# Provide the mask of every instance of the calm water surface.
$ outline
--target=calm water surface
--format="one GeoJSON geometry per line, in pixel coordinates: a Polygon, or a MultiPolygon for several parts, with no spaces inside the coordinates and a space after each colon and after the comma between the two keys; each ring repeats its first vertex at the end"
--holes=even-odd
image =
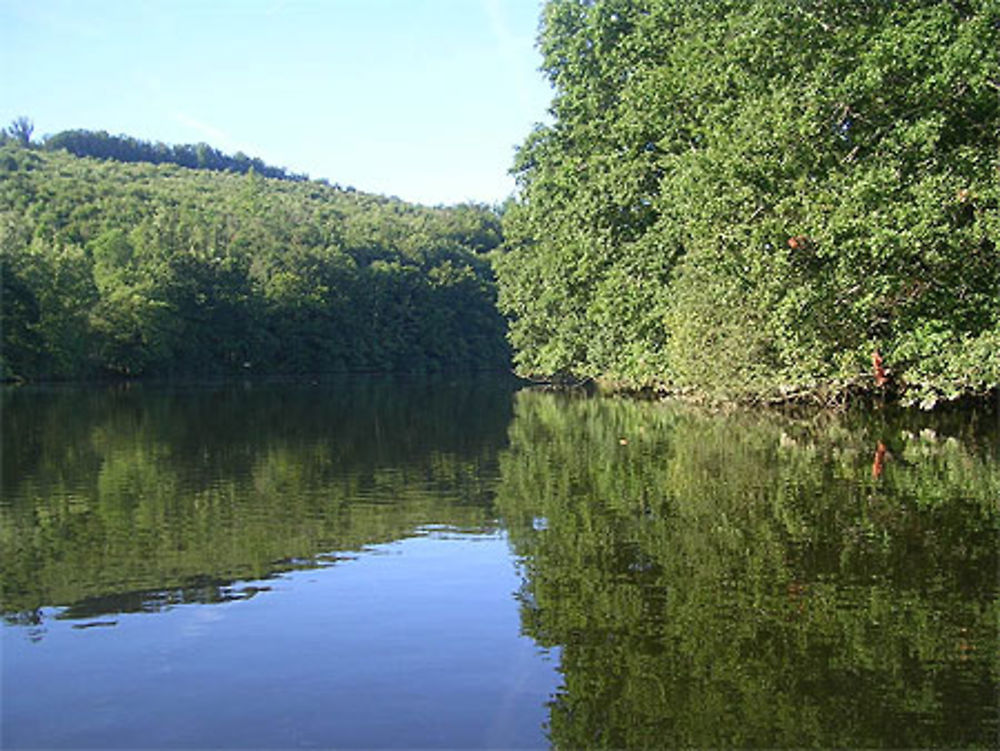
{"type": "Polygon", "coordinates": [[[998,739],[1000,707],[1000,421],[993,410],[933,416],[880,410],[858,415],[708,414],[681,406],[520,391],[509,382],[348,379],[325,383],[5,389],[3,393],[0,565],[2,588],[2,746],[11,748],[418,747],[993,747],[998,739]]]}

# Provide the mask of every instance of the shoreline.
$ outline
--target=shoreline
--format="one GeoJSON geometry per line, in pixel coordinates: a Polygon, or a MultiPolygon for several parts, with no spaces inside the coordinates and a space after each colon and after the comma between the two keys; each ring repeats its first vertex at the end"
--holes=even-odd
{"type": "Polygon", "coordinates": [[[636,385],[621,380],[598,378],[547,377],[532,375],[520,377],[536,388],[561,392],[582,392],[589,395],[618,396],[651,401],[676,401],[708,408],[759,408],[776,410],[806,408],[835,411],[858,407],[878,409],[888,406],[925,412],[934,412],[955,409],[975,409],[995,406],[1000,420],[1000,385],[981,391],[964,392],[953,398],[942,398],[920,402],[906,399],[906,387],[876,387],[873,379],[857,379],[841,382],[834,382],[807,387],[779,387],[767,393],[714,393],[694,387],[672,387],[665,385],[636,385]]]}

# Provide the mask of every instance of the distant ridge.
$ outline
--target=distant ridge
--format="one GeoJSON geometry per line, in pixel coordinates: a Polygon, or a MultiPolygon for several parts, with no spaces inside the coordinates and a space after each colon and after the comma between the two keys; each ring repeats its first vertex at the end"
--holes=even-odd
{"type": "Polygon", "coordinates": [[[65,150],[77,156],[98,158],[130,163],[143,162],[156,164],[169,163],[192,169],[198,169],[245,174],[251,170],[264,177],[294,181],[307,181],[308,175],[288,172],[285,168],[268,165],[260,159],[238,152],[234,155],[228,155],[205,143],[173,145],[143,141],[123,134],[111,135],[105,131],[92,131],[83,129],[61,131],[44,139],[42,147],[46,151],[65,150]]]}

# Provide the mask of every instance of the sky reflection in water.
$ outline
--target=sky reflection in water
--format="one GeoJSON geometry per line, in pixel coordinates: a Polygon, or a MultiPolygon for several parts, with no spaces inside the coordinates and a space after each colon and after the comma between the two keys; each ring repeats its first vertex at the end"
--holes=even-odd
{"type": "Polygon", "coordinates": [[[27,633],[5,633],[4,743],[12,747],[413,747],[536,747],[545,745],[546,700],[558,685],[557,658],[520,635],[517,608],[511,594],[519,584],[503,534],[472,535],[436,532],[372,548],[350,560],[314,569],[287,573],[258,584],[255,597],[222,603],[177,605],[151,614],[131,613],[73,623],[48,610],[32,644],[27,633]],[[78,629],[87,623],[113,626],[78,629]]]}

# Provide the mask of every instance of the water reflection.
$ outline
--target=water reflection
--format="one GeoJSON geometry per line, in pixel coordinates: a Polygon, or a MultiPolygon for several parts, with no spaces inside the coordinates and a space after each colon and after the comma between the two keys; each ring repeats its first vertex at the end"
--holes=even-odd
{"type": "Polygon", "coordinates": [[[238,596],[226,587],[237,579],[263,579],[279,572],[335,562],[324,555],[397,539],[434,522],[457,528],[494,528],[491,504],[497,457],[511,414],[511,385],[491,379],[459,383],[377,379],[345,379],[314,384],[244,384],[220,386],[8,389],[3,392],[3,464],[0,511],[0,569],[3,573],[2,611],[17,621],[46,605],[63,605],[65,618],[91,618],[104,613],[148,611],[186,602],[219,602],[238,596]]]}
{"type": "Polygon", "coordinates": [[[5,632],[27,636],[5,654],[6,687],[43,679],[39,695],[5,689],[4,741],[45,738],[51,746],[333,745],[538,745],[548,739],[555,747],[989,747],[998,734],[1000,511],[1000,422],[993,413],[831,415],[713,414],[677,406],[512,390],[511,383],[346,379],[326,383],[103,389],[11,389],[3,392],[0,561],[5,632]],[[537,645],[559,664],[558,690],[537,645]],[[184,727],[156,717],[185,717],[184,727]]]}
{"type": "Polygon", "coordinates": [[[847,416],[708,415],[681,408],[614,400],[575,399],[523,391],[517,402],[509,449],[503,453],[497,502],[526,572],[521,598],[524,629],[541,644],[562,647],[563,686],[550,706],[552,739],[557,747],[948,747],[992,744],[998,736],[998,533],[1000,529],[1000,444],[993,415],[920,416],[877,413],[864,418],[847,416]]]}

